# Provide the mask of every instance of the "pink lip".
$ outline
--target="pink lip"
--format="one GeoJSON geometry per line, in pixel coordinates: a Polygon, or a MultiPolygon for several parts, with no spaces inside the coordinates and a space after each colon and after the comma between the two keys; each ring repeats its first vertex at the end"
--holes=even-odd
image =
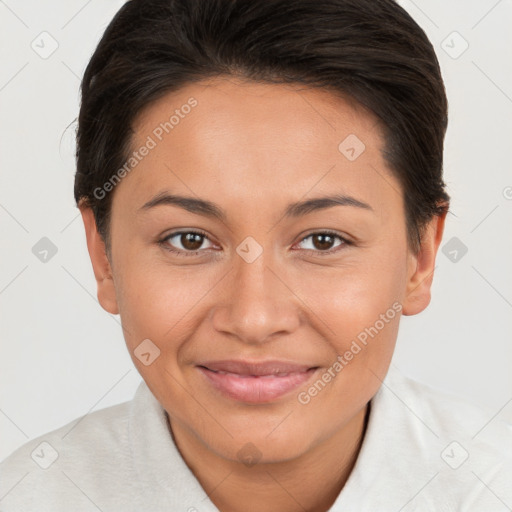
{"type": "Polygon", "coordinates": [[[253,403],[267,402],[278,398],[288,393],[310,379],[317,368],[309,365],[302,365],[280,361],[269,361],[257,363],[229,360],[202,363],[196,367],[205,375],[213,386],[228,396],[236,400],[253,403]]]}

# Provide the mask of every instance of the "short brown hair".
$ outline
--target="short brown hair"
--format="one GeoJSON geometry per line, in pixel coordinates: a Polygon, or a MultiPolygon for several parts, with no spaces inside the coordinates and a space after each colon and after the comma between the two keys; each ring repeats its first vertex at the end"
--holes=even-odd
{"type": "Polygon", "coordinates": [[[132,124],[137,115],[153,101],[192,82],[219,75],[234,74],[255,81],[273,83],[301,83],[347,94],[372,111],[382,122],[385,143],[384,156],[403,188],[409,241],[412,248],[418,249],[422,228],[431,217],[447,211],[449,199],[442,176],[443,146],[447,123],[447,100],[438,62],[433,48],[424,32],[394,0],[129,0],[118,12],[107,28],[86,69],[81,86],[82,99],[78,122],[74,196],[77,204],[84,200],[93,210],[99,231],[109,248],[109,219],[112,193],[98,199],[94,193],[127,161],[133,131],[132,124]]]}

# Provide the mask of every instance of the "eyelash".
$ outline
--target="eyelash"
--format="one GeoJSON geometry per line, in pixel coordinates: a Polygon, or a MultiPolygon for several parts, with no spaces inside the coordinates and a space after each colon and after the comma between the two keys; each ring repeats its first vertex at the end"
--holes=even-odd
{"type": "MultiPolygon", "coordinates": [[[[189,230],[185,231],[178,231],[170,234],[158,241],[158,244],[166,250],[179,256],[189,257],[190,256],[196,256],[202,252],[205,250],[185,251],[173,248],[168,242],[168,240],[178,235],[189,234],[199,235],[211,241],[205,232],[198,230],[189,230]]],[[[312,251],[321,256],[325,256],[333,254],[339,251],[345,246],[353,245],[353,243],[332,230],[323,230],[310,233],[301,239],[300,242],[301,242],[315,235],[327,235],[339,239],[342,243],[337,246],[333,249],[325,250],[327,251],[314,250],[312,251]]],[[[311,249],[304,249],[307,251],[311,251],[311,249]]]]}
{"type": "Polygon", "coordinates": [[[178,235],[189,234],[199,235],[209,240],[209,239],[206,233],[199,230],[188,230],[184,231],[178,231],[170,234],[163,238],[157,243],[166,250],[179,256],[189,257],[190,256],[195,256],[204,251],[205,250],[189,251],[185,251],[173,248],[172,246],[168,244],[168,240],[178,235]]]}

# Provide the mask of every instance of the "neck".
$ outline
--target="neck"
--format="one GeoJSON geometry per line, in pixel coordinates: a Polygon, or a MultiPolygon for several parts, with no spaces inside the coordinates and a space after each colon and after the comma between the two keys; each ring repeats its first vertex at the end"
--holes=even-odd
{"type": "Polygon", "coordinates": [[[183,458],[215,506],[222,512],[259,512],[263,510],[270,512],[298,512],[296,511],[323,512],[329,510],[344,486],[355,464],[364,437],[370,404],[362,409],[340,430],[291,460],[259,463],[249,467],[238,461],[223,458],[211,450],[183,425],[168,418],[170,428],[175,442],[183,458]]]}

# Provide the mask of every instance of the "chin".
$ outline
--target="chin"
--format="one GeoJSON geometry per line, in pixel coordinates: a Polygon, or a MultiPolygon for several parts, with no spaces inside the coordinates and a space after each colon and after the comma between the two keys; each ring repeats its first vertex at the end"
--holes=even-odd
{"type": "Polygon", "coordinates": [[[255,429],[254,434],[245,432],[243,436],[235,436],[235,439],[230,439],[220,443],[216,446],[210,446],[219,456],[235,462],[241,462],[249,467],[255,464],[272,464],[290,461],[299,457],[305,453],[312,445],[312,436],[304,432],[282,432],[280,436],[274,435],[275,433],[268,435],[266,431],[255,429]]]}

